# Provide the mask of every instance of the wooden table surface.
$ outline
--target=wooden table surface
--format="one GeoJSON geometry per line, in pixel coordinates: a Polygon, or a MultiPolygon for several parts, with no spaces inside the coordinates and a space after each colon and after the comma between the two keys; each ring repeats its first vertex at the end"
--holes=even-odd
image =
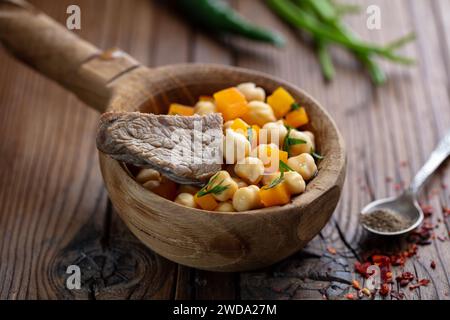
{"type": "MultiPolygon", "coordinates": [[[[450,2],[446,0],[362,0],[363,13],[347,18],[348,23],[365,39],[385,43],[412,30],[416,31],[418,39],[402,51],[418,59],[418,64],[411,68],[382,63],[391,80],[384,87],[374,88],[356,63],[340,50],[334,52],[338,74],[334,82],[328,85],[323,82],[314,53],[295,32],[284,24],[260,1],[248,0],[232,1],[233,6],[255,22],[281,30],[289,42],[283,50],[239,39],[226,39],[222,44],[191,27],[170,12],[162,1],[138,0],[44,0],[34,0],[34,4],[59,21],[65,22],[67,5],[79,4],[82,15],[82,28],[78,34],[102,48],[121,47],[149,67],[184,62],[208,62],[233,65],[260,70],[283,78],[306,90],[318,99],[334,117],[346,141],[348,152],[348,167],[346,181],[340,202],[329,224],[303,251],[268,269],[242,273],[217,273],[201,271],[178,265],[158,256],[141,244],[122,223],[108,199],[100,174],[94,137],[99,114],[79,102],[74,96],[15,60],[0,48],[0,299],[106,299],[254,299],[263,298],[286,299],[338,299],[353,291],[349,285],[354,276],[353,263],[372,249],[399,250],[405,246],[404,239],[387,240],[370,237],[357,223],[358,211],[370,200],[397,194],[402,184],[407,184],[438,141],[450,127],[450,18],[450,2]],[[80,290],[65,289],[66,269],[71,263],[81,266],[84,287],[80,290]],[[365,9],[370,3],[381,7],[382,29],[369,31],[366,27],[365,9]]],[[[420,247],[417,256],[408,260],[404,268],[395,268],[395,275],[404,270],[431,281],[428,286],[413,290],[401,287],[406,299],[448,299],[450,294],[450,218],[445,216],[445,208],[450,207],[450,167],[447,161],[421,193],[421,201],[432,206],[436,238],[428,245],[420,247]],[[437,268],[429,267],[434,260],[437,268]]]]}

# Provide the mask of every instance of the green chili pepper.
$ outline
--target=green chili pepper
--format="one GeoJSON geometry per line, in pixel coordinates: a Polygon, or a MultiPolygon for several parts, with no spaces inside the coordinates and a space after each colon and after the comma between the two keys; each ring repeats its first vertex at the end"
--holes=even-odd
{"type": "Polygon", "coordinates": [[[223,33],[229,33],[239,35],[251,39],[271,43],[277,46],[281,46],[284,45],[284,39],[281,35],[277,33],[252,24],[241,16],[224,2],[220,0],[180,0],[176,2],[181,11],[188,16],[191,20],[212,31],[223,33]]]}

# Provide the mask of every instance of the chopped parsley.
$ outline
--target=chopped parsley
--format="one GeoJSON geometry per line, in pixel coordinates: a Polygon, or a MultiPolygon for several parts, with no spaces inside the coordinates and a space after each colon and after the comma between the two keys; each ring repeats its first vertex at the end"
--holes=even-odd
{"type": "Polygon", "coordinates": [[[288,171],[294,171],[294,170],[281,160],[279,160],[280,176],[275,179],[267,186],[263,187],[265,190],[270,189],[275,187],[282,182],[283,182],[284,178],[284,173],[288,171]]]}
{"type": "Polygon", "coordinates": [[[293,104],[292,102],[291,109],[292,111],[297,110],[299,110],[301,107],[298,103],[294,102],[293,104]]]}
{"type": "Polygon", "coordinates": [[[217,174],[212,178],[211,178],[209,182],[200,190],[197,193],[197,197],[201,197],[206,195],[209,194],[220,194],[224,191],[228,189],[228,185],[225,186],[223,185],[222,184],[224,180],[223,180],[218,184],[213,187],[214,188],[209,189],[213,184],[218,177],[218,174],[217,174]]]}
{"type": "Polygon", "coordinates": [[[247,128],[247,133],[248,139],[250,143],[251,144],[252,144],[253,136],[253,129],[250,127],[247,128]]]}
{"type": "Polygon", "coordinates": [[[310,153],[313,157],[314,158],[317,160],[321,160],[325,157],[321,155],[320,154],[315,152],[314,149],[311,148],[310,153]]]}
{"type": "Polygon", "coordinates": [[[294,138],[290,137],[290,133],[292,129],[292,127],[289,127],[287,126],[288,131],[283,143],[283,151],[289,152],[288,153],[289,155],[290,151],[290,147],[293,145],[301,144],[305,144],[307,143],[306,141],[302,139],[294,138]]]}
{"type": "Polygon", "coordinates": [[[284,162],[280,160],[279,163],[279,167],[281,172],[294,171],[291,167],[290,167],[284,162]]]}
{"type": "Polygon", "coordinates": [[[284,171],[282,171],[280,175],[280,176],[275,179],[266,187],[263,188],[265,189],[269,189],[273,188],[279,184],[284,180],[284,171]]]}

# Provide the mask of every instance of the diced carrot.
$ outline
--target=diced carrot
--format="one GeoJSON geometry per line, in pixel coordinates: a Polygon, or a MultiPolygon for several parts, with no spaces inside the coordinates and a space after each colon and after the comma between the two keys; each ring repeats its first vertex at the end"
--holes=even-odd
{"type": "Polygon", "coordinates": [[[210,96],[207,96],[203,95],[199,97],[199,101],[214,101],[214,98],[210,96]]]}
{"type": "Polygon", "coordinates": [[[288,157],[288,152],[280,150],[279,151],[279,160],[285,162],[283,163],[287,163],[288,157]]]}
{"type": "Polygon", "coordinates": [[[260,127],[257,125],[253,125],[251,126],[252,130],[253,138],[251,142],[252,144],[252,148],[256,147],[258,145],[259,141],[260,127]]]}
{"type": "Polygon", "coordinates": [[[306,124],[310,121],[307,114],[305,108],[301,107],[301,108],[292,111],[287,114],[285,118],[285,123],[290,126],[296,128],[306,124]]]}
{"type": "Polygon", "coordinates": [[[211,194],[207,194],[199,197],[197,192],[197,194],[195,194],[194,199],[198,206],[203,209],[206,210],[212,211],[218,206],[218,202],[216,200],[211,194]]]}
{"type": "Polygon", "coordinates": [[[175,182],[164,177],[162,177],[160,184],[156,187],[150,190],[153,192],[169,200],[174,200],[176,196],[177,192],[177,186],[175,182]]]}
{"type": "Polygon", "coordinates": [[[168,115],[175,115],[190,116],[194,115],[194,109],[195,108],[176,103],[174,103],[170,104],[168,115]]]}
{"type": "Polygon", "coordinates": [[[238,118],[234,120],[233,121],[230,127],[233,130],[246,136],[248,136],[248,130],[249,126],[246,122],[239,118],[238,118]]]}
{"type": "Polygon", "coordinates": [[[271,106],[277,118],[281,118],[287,114],[291,109],[292,104],[296,101],[294,99],[284,88],[280,87],[274,91],[267,99],[267,103],[271,106]]]}
{"type": "Polygon", "coordinates": [[[265,207],[268,207],[278,205],[282,205],[286,204],[290,202],[290,194],[283,182],[282,182],[271,188],[265,186],[260,189],[260,197],[261,201],[265,207]]]}
{"type": "Polygon", "coordinates": [[[231,88],[225,89],[215,93],[214,96],[215,102],[216,100],[217,109],[222,115],[225,121],[233,120],[242,116],[247,113],[248,109],[247,101],[244,96],[237,88],[233,87],[231,88]]]}
{"type": "Polygon", "coordinates": [[[271,172],[275,172],[279,170],[279,166],[278,165],[280,160],[284,162],[285,163],[287,163],[288,157],[288,153],[277,148],[273,147],[270,144],[266,149],[267,157],[263,157],[263,161],[266,169],[265,172],[267,173],[271,172]],[[278,153],[278,157],[274,154],[278,153]],[[272,155],[274,155],[273,158],[272,160],[272,155]]]}

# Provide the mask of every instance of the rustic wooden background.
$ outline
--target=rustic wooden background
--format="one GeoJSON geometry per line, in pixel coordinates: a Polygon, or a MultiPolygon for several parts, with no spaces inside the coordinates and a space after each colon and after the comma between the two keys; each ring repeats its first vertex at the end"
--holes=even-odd
{"type": "MultiPolygon", "coordinates": [[[[287,37],[289,44],[283,50],[235,38],[218,42],[192,28],[169,11],[162,1],[140,0],[44,0],[34,0],[34,4],[59,21],[65,22],[67,5],[78,4],[82,12],[82,30],[76,32],[102,49],[117,46],[129,52],[144,64],[154,66],[183,62],[209,62],[234,65],[260,70],[283,78],[305,89],[322,102],[334,117],[344,136],[348,150],[348,174],[340,203],[331,221],[305,250],[269,269],[238,274],[205,272],[181,266],[161,258],[139,243],[121,222],[108,200],[98,166],[94,139],[98,113],[86,107],[72,95],[13,59],[0,48],[0,299],[54,299],[58,298],[101,299],[221,299],[246,298],[305,299],[344,298],[353,277],[353,262],[373,247],[401,248],[403,239],[395,239],[394,243],[370,237],[357,225],[357,214],[362,206],[373,199],[398,194],[402,182],[407,184],[450,125],[449,83],[450,77],[450,2],[446,0],[380,0],[360,1],[364,13],[348,17],[347,21],[363,38],[384,43],[415,29],[419,40],[404,49],[404,53],[416,57],[419,62],[416,67],[408,68],[382,63],[391,79],[383,88],[374,88],[356,64],[343,52],[336,50],[338,76],[332,84],[324,84],[314,54],[297,33],[285,25],[269,11],[262,1],[248,0],[230,1],[240,12],[259,24],[278,29],[287,37]],[[66,267],[71,264],[81,265],[85,285],[81,291],[65,290],[66,267]],[[371,31],[366,28],[364,10],[368,4],[378,4],[382,11],[382,29],[371,31]]],[[[442,238],[420,248],[418,256],[408,261],[404,269],[432,281],[429,285],[413,291],[403,290],[409,299],[448,299],[450,290],[450,250],[448,236],[450,222],[441,209],[450,207],[450,169],[448,161],[423,191],[422,201],[433,206],[432,222],[439,224],[434,232],[442,238]],[[432,259],[437,263],[434,270],[429,266],[432,259]]]]}

